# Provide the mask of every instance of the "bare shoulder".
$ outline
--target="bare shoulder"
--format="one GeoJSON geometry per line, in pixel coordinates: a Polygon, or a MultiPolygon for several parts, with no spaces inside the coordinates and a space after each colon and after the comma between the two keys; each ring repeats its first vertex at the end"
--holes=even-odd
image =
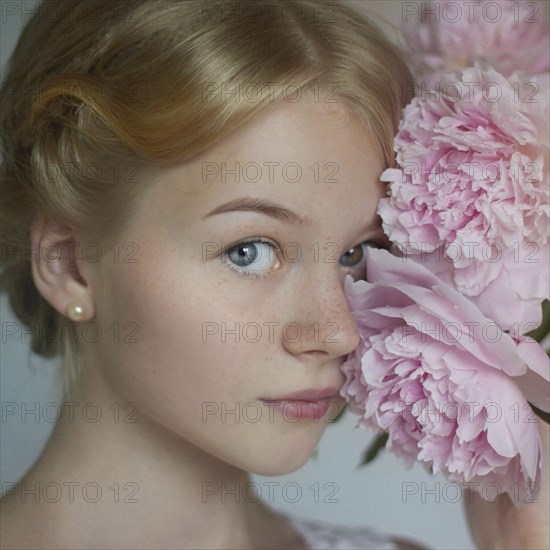
{"type": "Polygon", "coordinates": [[[409,539],[392,537],[391,541],[397,549],[402,550],[429,550],[429,548],[409,539]]]}
{"type": "Polygon", "coordinates": [[[3,550],[11,550],[27,548],[32,548],[29,538],[28,533],[25,533],[23,526],[25,522],[23,517],[24,511],[11,500],[4,497],[0,506],[0,524],[2,528],[0,531],[0,547],[3,550]]]}
{"type": "Polygon", "coordinates": [[[14,496],[9,498],[4,495],[0,504],[0,524],[2,527],[0,531],[0,548],[3,550],[37,550],[41,548],[53,547],[48,539],[48,533],[44,530],[44,526],[50,524],[41,513],[42,507],[28,503],[22,503],[14,496]]]}
{"type": "Polygon", "coordinates": [[[271,550],[279,550],[281,547],[289,550],[309,550],[309,546],[304,537],[295,527],[293,523],[288,516],[271,510],[266,510],[266,519],[261,528],[262,533],[259,538],[261,544],[259,547],[271,550]]]}

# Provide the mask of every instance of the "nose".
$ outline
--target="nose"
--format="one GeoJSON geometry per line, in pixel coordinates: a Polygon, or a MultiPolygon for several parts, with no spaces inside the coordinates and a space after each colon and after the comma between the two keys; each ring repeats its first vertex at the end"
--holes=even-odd
{"type": "Polygon", "coordinates": [[[346,300],[343,288],[343,278],[334,264],[327,264],[323,270],[317,265],[301,274],[301,278],[287,298],[288,310],[293,313],[292,320],[285,325],[283,332],[283,345],[288,352],[306,361],[321,360],[325,362],[346,355],[354,350],[360,342],[360,337],[346,300]]]}

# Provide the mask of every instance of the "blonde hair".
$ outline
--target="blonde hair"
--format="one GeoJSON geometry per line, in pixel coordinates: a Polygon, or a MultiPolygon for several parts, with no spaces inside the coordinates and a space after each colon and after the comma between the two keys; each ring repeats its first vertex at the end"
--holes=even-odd
{"type": "Polygon", "coordinates": [[[262,111],[290,98],[289,89],[295,92],[311,87],[331,92],[365,122],[380,148],[387,166],[394,164],[393,141],[404,105],[406,86],[413,82],[404,54],[364,15],[344,3],[310,0],[277,1],[253,0],[231,2],[186,0],[43,0],[21,34],[2,86],[2,212],[2,286],[18,319],[32,330],[32,351],[45,356],[63,356],[65,393],[69,395],[78,376],[77,338],[71,337],[71,323],[51,306],[36,289],[31,273],[30,222],[37,211],[46,212],[73,227],[85,228],[100,242],[112,241],[129,219],[145,178],[134,178],[153,168],[184,163],[246,123],[262,111]],[[230,94],[240,87],[247,94],[240,97],[230,94]]]}

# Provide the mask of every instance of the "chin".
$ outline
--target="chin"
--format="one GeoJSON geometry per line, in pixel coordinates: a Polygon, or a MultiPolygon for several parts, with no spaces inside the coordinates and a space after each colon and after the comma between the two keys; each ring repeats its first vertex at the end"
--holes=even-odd
{"type": "Polygon", "coordinates": [[[257,463],[254,468],[250,468],[245,470],[256,475],[269,477],[274,476],[282,476],[296,471],[306,464],[313,453],[311,453],[300,460],[296,460],[296,457],[288,457],[287,461],[283,456],[283,460],[277,462],[271,461],[267,461],[264,463],[257,463]]]}
{"type": "Polygon", "coordinates": [[[303,434],[298,438],[273,438],[268,445],[257,446],[254,452],[249,453],[245,458],[247,464],[243,469],[251,473],[264,476],[277,476],[289,474],[297,470],[306,464],[314,453],[317,447],[322,432],[318,432],[309,437],[303,434]]]}

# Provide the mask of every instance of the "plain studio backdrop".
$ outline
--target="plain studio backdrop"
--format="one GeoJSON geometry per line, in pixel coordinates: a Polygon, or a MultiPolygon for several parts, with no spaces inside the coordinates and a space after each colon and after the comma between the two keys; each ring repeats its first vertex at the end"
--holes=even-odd
{"type": "MultiPolygon", "coordinates": [[[[418,463],[408,472],[396,457],[384,450],[372,464],[356,469],[364,450],[374,437],[370,432],[355,428],[357,417],[348,411],[339,423],[330,425],[323,436],[316,455],[301,469],[291,474],[278,477],[253,476],[254,484],[241,498],[255,498],[259,495],[276,508],[299,515],[345,525],[367,525],[387,532],[409,536],[435,548],[464,549],[476,548],[469,534],[460,498],[460,489],[456,484],[447,482],[442,476],[430,476],[418,463]]],[[[13,483],[19,480],[32,465],[42,450],[54,426],[54,419],[62,393],[56,378],[59,361],[47,361],[31,353],[29,347],[30,336],[25,334],[9,307],[3,294],[0,306],[0,319],[2,330],[0,378],[2,409],[0,428],[0,479],[3,493],[13,483]]],[[[21,29],[30,16],[36,1],[1,1],[1,74],[4,79],[6,63],[12,52],[21,29]]],[[[405,14],[411,12],[415,2],[390,0],[351,0],[352,4],[368,10],[395,40],[398,36],[396,30],[405,14]]],[[[93,480],[80,480],[82,485],[93,480]]]]}

